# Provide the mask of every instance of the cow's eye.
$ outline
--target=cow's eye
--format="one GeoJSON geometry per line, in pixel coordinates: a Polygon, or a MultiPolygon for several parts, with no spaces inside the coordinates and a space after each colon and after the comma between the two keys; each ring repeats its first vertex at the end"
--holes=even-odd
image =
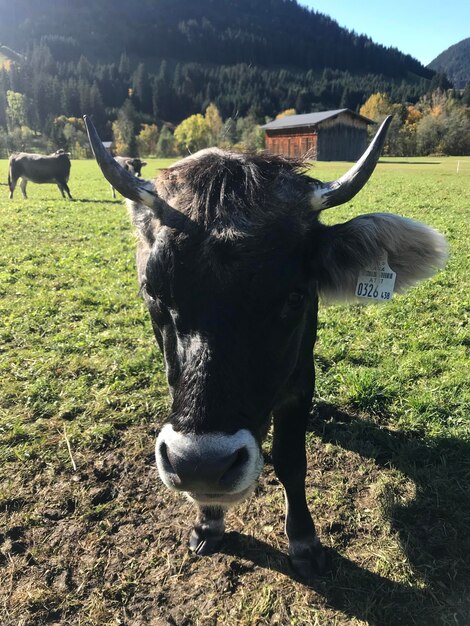
{"type": "Polygon", "coordinates": [[[294,309],[299,309],[302,305],[305,299],[305,294],[301,292],[295,291],[290,293],[287,299],[287,303],[290,308],[296,310],[294,309]]]}
{"type": "Polygon", "coordinates": [[[156,295],[155,291],[150,283],[146,281],[144,281],[141,286],[141,291],[145,291],[145,292],[151,299],[155,300],[157,296],[156,295]]]}

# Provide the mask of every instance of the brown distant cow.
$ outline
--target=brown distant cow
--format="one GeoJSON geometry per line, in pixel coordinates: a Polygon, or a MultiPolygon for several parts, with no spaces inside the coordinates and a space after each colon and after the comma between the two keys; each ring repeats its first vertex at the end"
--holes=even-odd
{"type": "Polygon", "coordinates": [[[124,170],[106,153],[91,123],[86,119],[92,148],[106,178],[129,200],[130,213],[139,235],[137,257],[139,279],[158,343],[163,352],[172,399],[171,413],[156,440],[156,459],[161,480],[171,489],[185,493],[197,505],[199,512],[190,537],[190,548],[202,556],[216,550],[224,535],[224,510],[251,494],[263,465],[261,442],[272,419],[274,424],[272,457],[275,471],[285,489],[287,507],[286,526],[291,564],[301,576],[308,578],[323,568],[324,557],[306,501],[305,486],[306,463],[305,436],[315,379],[312,354],[316,337],[318,298],[322,293],[337,299],[389,299],[394,285],[398,292],[433,274],[445,262],[447,246],[443,236],[424,224],[388,213],[367,214],[330,227],[319,220],[320,211],[350,201],[366,183],[378,160],[390,120],[385,121],[363,157],[345,176],[327,184],[307,177],[303,164],[276,156],[240,153],[213,148],[191,155],[163,171],[156,181],[141,181],[124,170]]]}

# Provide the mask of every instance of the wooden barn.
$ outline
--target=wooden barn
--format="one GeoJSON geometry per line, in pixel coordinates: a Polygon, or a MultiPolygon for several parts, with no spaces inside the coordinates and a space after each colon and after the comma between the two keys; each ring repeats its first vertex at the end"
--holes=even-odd
{"type": "Polygon", "coordinates": [[[356,161],[362,154],[367,146],[367,128],[373,121],[348,109],[342,109],[283,117],[262,126],[266,134],[266,148],[270,153],[293,157],[304,157],[307,153],[312,160],[331,161],[356,161]]]}

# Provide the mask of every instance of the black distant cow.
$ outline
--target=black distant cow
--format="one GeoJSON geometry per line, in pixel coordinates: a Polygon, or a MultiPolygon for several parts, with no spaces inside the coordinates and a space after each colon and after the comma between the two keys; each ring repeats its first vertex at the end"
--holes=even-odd
{"type": "Polygon", "coordinates": [[[140,180],[128,174],[106,153],[91,123],[86,119],[90,140],[99,165],[108,181],[130,200],[129,208],[139,235],[137,255],[138,275],[158,343],[163,352],[172,399],[172,410],[156,441],[156,460],[161,479],[171,489],[183,492],[197,504],[199,512],[190,537],[190,548],[202,556],[216,550],[224,534],[224,510],[251,494],[264,462],[260,444],[273,418],[273,465],[285,489],[287,508],[286,526],[291,564],[298,573],[307,578],[322,570],[324,557],[307,504],[304,485],[306,469],[305,434],[314,385],[313,349],[316,337],[318,298],[321,294],[344,301],[356,297],[363,272],[376,277],[387,254],[390,269],[378,280],[389,280],[393,269],[398,292],[431,275],[446,261],[446,243],[441,234],[419,222],[387,213],[366,214],[332,227],[319,222],[320,211],[349,201],[363,187],[376,165],[390,120],[386,120],[359,163],[337,181],[325,183],[307,177],[302,164],[276,156],[237,153],[213,148],[196,153],[167,168],[154,182],[140,180]]]}
{"type": "MultiPolygon", "coordinates": [[[[124,157],[118,156],[114,157],[117,163],[126,170],[137,177],[141,177],[141,169],[148,164],[139,158],[124,157]]],[[[116,198],[115,190],[113,186],[111,186],[113,198],[116,198]]]]}
{"type": "Polygon", "coordinates": [[[67,184],[69,179],[71,165],[70,160],[70,154],[63,150],[59,150],[50,155],[45,155],[25,153],[18,153],[11,156],[9,162],[9,168],[8,181],[10,192],[9,198],[12,199],[17,182],[21,177],[20,187],[24,198],[27,198],[26,191],[27,182],[29,181],[40,184],[45,183],[56,183],[64,199],[66,192],[70,199],[73,199],[67,184]]]}

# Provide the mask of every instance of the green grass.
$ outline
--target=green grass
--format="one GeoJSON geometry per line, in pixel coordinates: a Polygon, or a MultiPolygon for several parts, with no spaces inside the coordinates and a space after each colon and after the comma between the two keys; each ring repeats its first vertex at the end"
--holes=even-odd
{"type": "MultiPolygon", "coordinates": [[[[149,326],[139,297],[134,268],[134,240],[122,201],[112,201],[109,187],[91,162],[78,162],[73,164],[73,175],[70,185],[76,202],[72,203],[62,200],[56,187],[29,185],[30,200],[24,202],[18,188],[13,201],[4,200],[1,206],[2,251],[0,255],[1,336],[0,341],[3,359],[0,366],[3,390],[0,412],[6,421],[5,434],[9,438],[9,424],[28,425],[28,436],[21,447],[29,455],[47,456],[50,451],[45,439],[53,421],[70,420],[70,433],[78,445],[105,442],[120,425],[140,421],[166,401],[162,389],[161,358],[149,340],[149,326]],[[147,389],[146,399],[142,397],[141,388],[147,389]],[[116,421],[116,410],[119,406],[120,417],[116,421]]],[[[16,445],[2,448],[2,458],[10,459],[19,452],[16,445]]],[[[160,163],[152,162],[147,171],[154,172],[160,163]]]]}
{"type": "MultiPolygon", "coordinates": [[[[460,173],[456,173],[457,159],[414,159],[402,164],[400,159],[387,159],[359,197],[350,205],[324,215],[329,223],[348,219],[360,212],[390,211],[426,222],[445,234],[450,244],[450,258],[445,270],[384,307],[340,306],[322,310],[317,354],[327,362],[335,364],[333,377],[330,369],[326,377],[319,377],[318,394],[329,401],[344,403],[345,399],[360,410],[390,414],[399,426],[424,435],[449,435],[454,432],[470,434],[466,418],[469,414],[468,338],[469,284],[466,273],[469,259],[468,239],[469,235],[470,159],[461,164],[460,173]]],[[[324,172],[335,176],[338,171],[324,172]]]]}
{"type": "MultiPolygon", "coordinates": [[[[162,357],[155,347],[149,319],[139,296],[135,272],[135,240],[123,202],[113,199],[94,162],[73,162],[70,186],[75,202],[62,201],[56,186],[28,185],[29,200],[23,201],[19,188],[10,202],[6,186],[0,186],[0,523],[1,604],[8,624],[92,624],[143,623],[172,619],[167,623],[226,624],[470,624],[470,503],[469,288],[468,279],[469,247],[470,159],[384,159],[365,189],[350,203],[322,215],[331,224],[371,211],[393,212],[426,222],[447,235],[451,253],[446,270],[385,306],[340,305],[321,308],[316,353],[317,389],[309,441],[308,499],[323,541],[332,550],[332,573],[312,588],[292,580],[285,566],[282,493],[268,465],[256,497],[229,514],[229,529],[242,532],[242,539],[229,536],[226,554],[203,560],[187,555],[185,544],[192,508],[158,486],[152,462],[153,433],[169,407],[162,357]]],[[[346,171],[348,164],[318,163],[312,171],[317,178],[331,179],[346,171]]],[[[168,162],[150,160],[144,172],[149,177],[168,162]]],[[[7,162],[0,162],[6,182],[7,162]]]]}

